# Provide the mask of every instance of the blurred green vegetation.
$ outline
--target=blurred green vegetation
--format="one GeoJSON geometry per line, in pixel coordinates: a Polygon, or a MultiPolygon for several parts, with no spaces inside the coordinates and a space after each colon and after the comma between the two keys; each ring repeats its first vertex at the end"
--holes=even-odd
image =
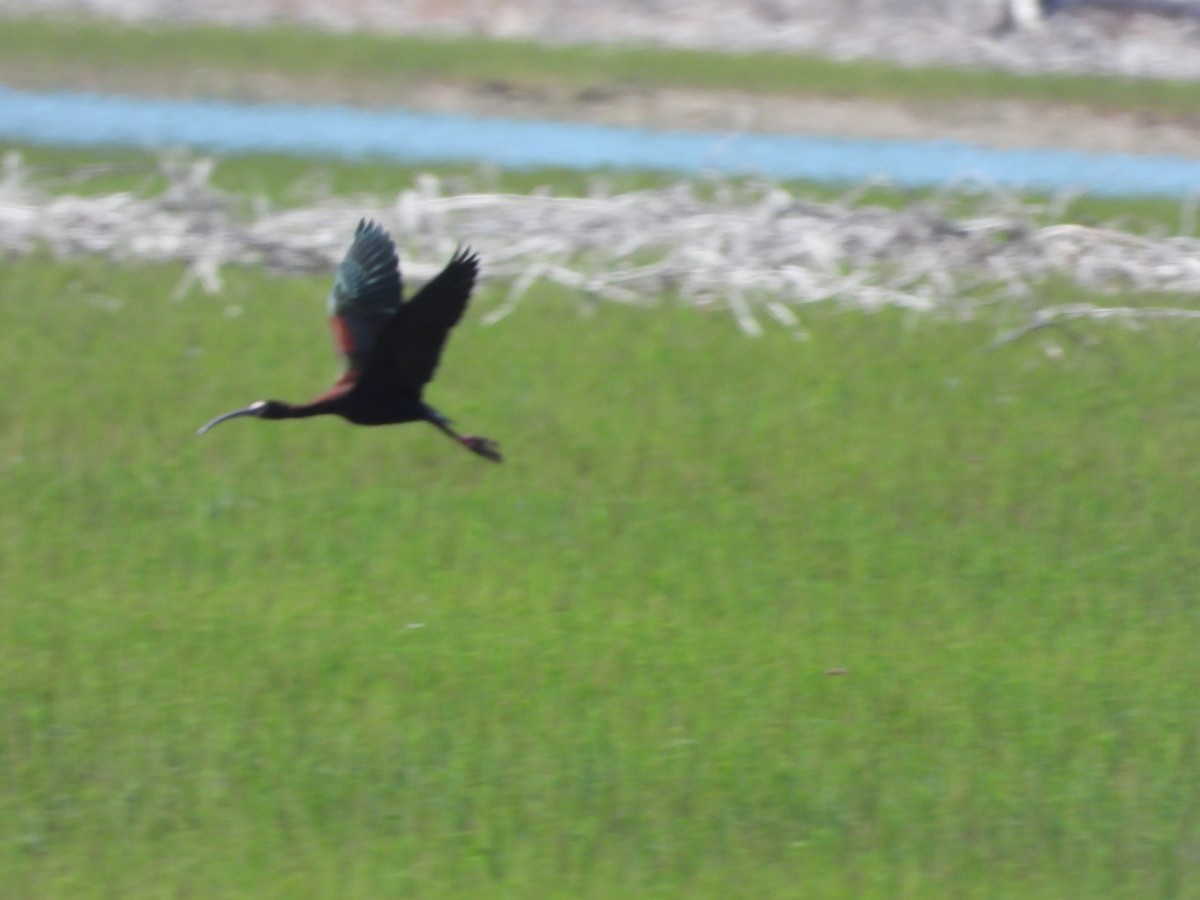
{"type": "Polygon", "coordinates": [[[664,303],[657,310],[578,306],[567,292],[544,287],[496,327],[477,320],[503,293],[487,283],[452,343],[429,398],[470,430],[499,438],[509,461],[488,466],[423,425],[368,430],[329,420],[231,423],[199,439],[193,429],[213,414],[262,396],[299,400],[320,390],[335,368],[320,309],[328,281],[227,268],[221,293],[169,300],[182,269],[36,257],[9,261],[0,289],[0,376],[10,387],[0,411],[0,698],[0,881],[11,896],[795,897],[1064,896],[1182,896],[1197,879],[1197,615],[1198,334],[1190,327],[1075,326],[1082,343],[1051,330],[985,353],[994,324],[805,310],[806,342],[778,330],[746,340],[725,315],[664,303]]]}
{"type": "Polygon", "coordinates": [[[245,100],[249,75],[274,75],[273,88],[284,91],[290,79],[298,99],[307,99],[318,85],[338,84],[340,97],[353,97],[355,84],[363,86],[362,97],[378,96],[380,86],[436,81],[489,85],[497,90],[567,88],[583,93],[622,87],[679,87],[774,94],[864,98],[929,105],[987,100],[1011,100],[1084,106],[1099,111],[1128,111],[1151,117],[1194,118],[1200,111],[1200,83],[1068,74],[1022,75],[997,71],[944,67],[910,68],[882,61],[835,61],[813,56],[778,53],[736,53],[637,46],[587,45],[555,46],[478,38],[333,33],[280,26],[244,30],[198,25],[179,27],[126,25],[107,20],[6,17],[0,30],[0,57],[9,76],[45,87],[70,87],[90,83],[150,92],[183,90],[245,100]]]}
{"type": "MultiPolygon", "coordinates": [[[[472,431],[499,438],[509,461],[490,467],[423,425],[368,430],[333,421],[231,423],[198,440],[193,429],[214,414],[260,397],[300,400],[322,389],[337,367],[321,317],[328,280],[227,267],[221,292],[170,298],[184,271],[42,255],[7,260],[0,288],[0,485],[0,883],[11,897],[213,896],[462,897],[1185,897],[1200,877],[1195,644],[1200,369],[1193,326],[1159,324],[1137,331],[1084,322],[983,352],[1012,310],[970,322],[805,307],[803,342],[778,329],[749,341],[721,311],[689,308],[668,297],[653,311],[580,304],[568,291],[542,286],[497,326],[479,326],[504,289],[488,281],[452,342],[429,399],[472,431]]],[[[866,96],[922,102],[997,96],[1189,117],[1200,107],[1196,86],[922,70],[793,58],[214,29],[152,30],[19,19],[0,27],[0,57],[32,79],[69,85],[98,72],[168,87],[181,71],[248,73],[370,81],[401,78],[595,86],[618,83],[866,96]]],[[[289,206],[336,192],[374,203],[412,185],[417,169],[258,157],[221,160],[213,182],[245,201],[289,206]]],[[[46,191],[158,191],[157,161],[140,153],[19,149],[46,191]]],[[[445,168],[431,170],[452,190],[628,190],[666,183],[657,175],[445,168]]],[[[1046,216],[1172,234],[1188,216],[1179,202],[1048,199],[1046,216]]],[[[873,187],[861,198],[888,206],[931,199],[932,194],[873,187]]],[[[1049,282],[1041,302],[1100,301],[1070,283],[1049,282]]],[[[848,188],[787,185],[821,200],[848,188]]],[[[1129,294],[1103,301],[1136,306],[1156,299],[1129,294]]]]}

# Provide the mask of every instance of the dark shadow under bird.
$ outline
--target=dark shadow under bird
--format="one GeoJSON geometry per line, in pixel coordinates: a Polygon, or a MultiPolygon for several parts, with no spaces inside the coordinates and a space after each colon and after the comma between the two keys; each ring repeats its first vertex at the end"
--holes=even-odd
{"type": "Polygon", "coordinates": [[[405,303],[397,253],[389,235],[378,223],[362,220],[344,260],[339,264],[327,304],[336,346],[345,358],[345,371],[332,388],[306,404],[297,405],[275,400],[262,400],[209,421],[196,432],[201,435],[219,423],[235,418],[290,419],[335,414],[357,425],[380,425],[427,421],[472,452],[496,463],[502,460],[497,443],[485,437],[459,435],[450,420],[422,400],[424,386],[432,379],[449,333],[463,315],[478,274],[478,257],[468,249],[460,249],[441,272],[405,303]]]}

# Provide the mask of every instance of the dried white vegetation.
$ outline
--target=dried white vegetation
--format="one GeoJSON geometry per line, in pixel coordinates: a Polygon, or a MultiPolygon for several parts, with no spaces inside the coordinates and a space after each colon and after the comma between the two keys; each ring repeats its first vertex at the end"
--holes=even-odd
{"type": "Polygon", "coordinates": [[[459,243],[474,246],[484,261],[484,277],[507,283],[506,299],[486,314],[490,323],[514,310],[539,280],[564,286],[582,300],[652,305],[667,296],[698,305],[727,308],[748,334],[758,334],[767,319],[798,329],[798,308],[821,302],[865,309],[893,307],[967,317],[1000,302],[1030,317],[1030,324],[1013,334],[1080,317],[1111,319],[1200,315],[1188,307],[1200,293],[1200,239],[1194,238],[1194,210],[1184,205],[1179,236],[1148,236],[1057,221],[1056,209],[1032,205],[1008,193],[975,191],[968,201],[955,191],[897,210],[860,204],[857,192],[836,202],[813,202],[766,183],[685,182],[666,188],[609,194],[598,186],[586,197],[447,192],[437,177],[425,176],[389,204],[324,195],[301,207],[278,210],[234,199],[209,185],[213,161],[169,159],[160,164],[168,185],[161,193],[123,192],[94,197],[65,194],[61,176],[52,192],[38,186],[38,176],[10,154],[0,175],[0,247],[12,254],[44,248],[62,257],[93,253],[126,262],[182,261],[189,269],[175,292],[220,290],[223,266],[260,265],[283,271],[328,272],[338,263],[359,218],[375,218],[391,230],[403,254],[405,273],[416,283],[433,274],[459,243]],[[1178,307],[1045,306],[1037,291],[1052,275],[1070,279],[1092,292],[1178,294],[1178,307]]]}

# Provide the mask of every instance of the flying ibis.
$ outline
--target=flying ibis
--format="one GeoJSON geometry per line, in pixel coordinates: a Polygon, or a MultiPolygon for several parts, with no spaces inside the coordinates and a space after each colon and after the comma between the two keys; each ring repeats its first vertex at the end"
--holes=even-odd
{"type": "Polygon", "coordinates": [[[270,420],[302,418],[333,414],[359,425],[379,425],[426,421],[475,454],[497,463],[502,460],[497,443],[485,437],[460,435],[445,416],[422,400],[423,389],[433,376],[448,334],[463,316],[480,267],[477,256],[467,248],[457,251],[443,270],[405,303],[399,264],[393,241],[380,225],[364,219],[358,225],[351,246],[338,268],[327,303],[336,346],[345,359],[345,371],[331,388],[308,403],[296,405],[276,400],[261,400],[213,419],[198,430],[200,435],[222,422],[243,416],[270,420]]]}

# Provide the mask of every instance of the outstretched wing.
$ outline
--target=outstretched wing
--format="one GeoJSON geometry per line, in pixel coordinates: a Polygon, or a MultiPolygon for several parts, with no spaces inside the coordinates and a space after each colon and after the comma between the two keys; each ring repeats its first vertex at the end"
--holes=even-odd
{"type": "Polygon", "coordinates": [[[385,230],[373,221],[360,220],[352,244],[337,269],[333,286],[327,301],[336,346],[345,358],[347,377],[363,371],[383,327],[400,307],[402,286],[398,260],[393,241],[385,230]]]}
{"type": "Polygon", "coordinates": [[[478,275],[478,257],[466,247],[457,251],[443,271],[427,284],[409,301],[401,305],[378,334],[375,349],[363,374],[363,379],[391,387],[407,389],[418,393],[434,374],[449,331],[462,317],[478,275]]]}

